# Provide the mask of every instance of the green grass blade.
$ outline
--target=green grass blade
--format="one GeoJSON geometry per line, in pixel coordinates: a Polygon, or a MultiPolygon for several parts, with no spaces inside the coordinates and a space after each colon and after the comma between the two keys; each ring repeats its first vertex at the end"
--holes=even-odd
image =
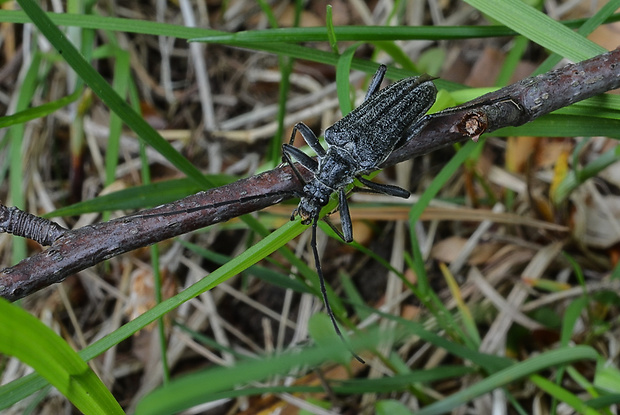
{"type": "Polygon", "coordinates": [[[332,6],[327,4],[326,15],[326,28],[328,40],[330,46],[332,50],[335,54],[339,54],[339,51],[337,43],[337,36],[335,33],[333,21],[332,6]]]}
{"type": "Polygon", "coordinates": [[[466,403],[477,397],[539,372],[560,365],[568,364],[584,360],[597,360],[599,356],[595,350],[587,346],[578,346],[570,348],[565,348],[546,352],[522,362],[517,363],[505,369],[499,371],[471,386],[440,401],[421,409],[415,415],[437,415],[446,413],[461,405],[466,403]]]}
{"type": "Polygon", "coordinates": [[[468,361],[481,368],[487,373],[493,373],[505,369],[513,364],[513,361],[509,358],[482,353],[467,347],[457,342],[452,341],[430,331],[421,323],[415,322],[377,310],[363,304],[359,304],[358,307],[366,307],[369,311],[380,315],[384,318],[398,323],[398,328],[405,334],[418,337],[425,342],[430,343],[437,347],[445,349],[450,354],[468,361]]]}
{"type": "MultiPolygon", "coordinates": [[[[85,213],[144,208],[148,206],[155,206],[174,201],[203,190],[203,188],[194,181],[188,178],[181,178],[136,186],[114,192],[58,209],[45,215],[48,218],[55,217],[80,215],[85,213]]],[[[208,175],[208,180],[216,186],[222,186],[230,183],[238,178],[228,175],[208,175]]]]}
{"type": "Polygon", "coordinates": [[[550,195],[551,199],[556,205],[566,200],[573,191],[588,179],[594,177],[600,173],[601,171],[620,160],[620,153],[617,148],[613,148],[606,151],[590,162],[582,168],[578,170],[574,168],[568,172],[568,173],[550,195]]]}
{"type": "Polygon", "coordinates": [[[445,184],[456,172],[475,150],[478,144],[472,141],[468,141],[452,158],[442,169],[420,197],[417,203],[415,203],[410,212],[409,216],[411,222],[417,221],[431,201],[439,192],[445,184]]]}
{"type": "Polygon", "coordinates": [[[610,392],[616,394],[616,399],[620,398],[620,377],[620,369],[611,363],[600,361],[598,363],[594,381],[595,386],[601,391],[610,392]]]}
{"type": "Polygon", "coordinates": [[[336,69],[336,82],[337,94],[340,106],[341,112],[344,117],[346,115],[353,110],[353,105],[351,97],[350,72],[352,60],[358,45],[356,44],[347,48],[343,54],[339,57],[336,69]]]}
{"type": "Polygon", "coordinates": [[[565,26],[520,0],[465,0],[472,6],[536,43],[554,52],[575,62],[585,60],[607,51],[603,48],[565,26]]]}
{"type": "MultiPolygon", "coordinates": [[[[339,41],[412,40],[466,39],[517,35],[519,33],[509,28],[498,25],[488,26],[422,26],[415,27],[407,26],[340,26],[333,29],[339,41]]],[[[174,37],[186,39],[211,36],[217,39],[222,39],[232,34],[208,29],[202,29],[156,22],[152,21],[90,15],[85,20],[83,15],[77,14],[66,14],[46,13],[57,26],[71,26],[91,29],[117,31],[129,33],[139,33],[174,37]]],[[[328,41],[327,29],[321,26],[311,28],[283,28],[261,32],[259,38],[257,31],[250,31],[237,33],[238,38],[247,41],[255,41],[259,43],[272,42],[299,42],[328,41]]],[[[32,21],[23,11],[5,10],[0,10],[0,21],[14,23],[27,23],[32,21]]],[[[561,22],[569,28],[576,29],[583,25],[588,19],[576,19],[561,22]]],[[[615,14],[606,19],[604,23],[612,23],[620,20],[620,14],[615,14]]]]}
{"type": "Polygon", "coordinates": [[[395,63],[399,65],[403,68],[407,70],[412,71],[419,74],[420,72],[417,67],[411,59],[395,41],[373,41],[369,42],[372,43],[378,51],[380,50],[386,53],[393,59],[395,63]]]}
{"type": "MultiPolygon", "coordinates": [[[[420,28],[410,27],[363,27],[352,26],[333,28],[340,41],[349,40],[364,41],[422,39],[441,39],[506,36],[511,36],[517,33],[513,30],[499,26],[445,27],[424,27],[420,28]]],[[[108,30],[168,36],[184,39],[195,39],[211,37],[219,39],[230,34],[219,31],[131,19],[130,24],[126,19],[90,15],[88,20],[79,15],[49,13],[48,15],[56,25],[108,30]]],[[[287,41],[298,42],[316,40],[327,40],[326,28],[297,28],[295,29],[274,29],[262,32],[255,45],[249,44],[246,37],[239,45],[269,52],[278,53],[297,58],[332,64],[336,64],[337,56],[331,52],[319,51],[291,44],[268,45],[269,39],[265,36],[272,36],[273,43],[279,43],[287,41]],[[291,36],[286,31],[293,31],[291,36]]],[[[31,21],[23,12],[0,10],[0,21],[23,23],[31,21]]],[[[365,64],[358,60],[354,60],[352,68],[373,73],[373,66],[369,63],[365,64]]],[[[579,28],[587,19],[579,19],[565,23],[568,28],[579,28]]],[[[615,14],[605,22],[613,22],[620,20],[620,14],[615,14]]],[[[392,74],[401,77],[409,76],[411,73],[393,71],[392,74]]],[[[446,87],[453,84],[439,81],[439,85],[446,87]]],[[[504,2],[496,4],[500,12],[504,2]]],[[[568,30],[573,36],[579,36],[568,30]]],[[[454,85],[448,89],[455,89],[454,85]]],[[[558,24],[549,18],[552,23],[558,24]]]]}
{"type": "MultiPolygon", "coordinates": [[[[620,394],[612,394],[606,395],[600,397],[587,400],[586,403],[589,407],[597,409],[602,409],[607,408],[611,406],[620,404],[620,394]]],[[[611,412],[608,413],[611,414],[611,412]]]]}
{"type": "MultiPolygon", "coordinates": [[[[592,17],[588,19],[581,25],[577,31],[578,34],[582,36],[587,36],[606,21],[611,16],[613,16],[613,12],[620,8],[620,0],[610,0],[599,9],[592,17]]],[[[550,71],[558,63],[559,63],[562,57],[557,54],[552,54],[537,68],[532,75],[538,75],[550,71]]]]}
{"type": "Polygon", "coordinates": [[[124,413],[119,405],[103,383],[73,349],[61,338],[36,318],[17,306],[11,304],[4,299],[0,299],[0,352],[16,357],[34,369],[61,392],[83,413],[94,414],[120,414],[124,413]]]}
{"type": "MultiPolygon", "coordinates": [[[[233,389],[236,384],[246,384],[278,373],[284,373],[301,365],[324,361],[326,356],[343,349],[337,342],[329,343],[297,354],[289,353],[259,361],[243,362],[233,368],[218,368],[204,371],[176,380],[167,388],[162,388],[146,396],[138,405],[136,414],[165,414],[176,413],[183,409],[194,405],[219,399],[233,398],[241,396],[258,395],[269,393],[317,393],[325,390],[319,386],[270,386],[258,388],[233,389]],[[220,382],[211,382],[216,378],[220,382]]],[[[357,379],[342,381],[330,381],[330,388],[336,395],[347,395],[369,393],[387,393],[406,390],[414,383],[430,383],[462,376],[472,372],[471,368],[452,366],[416,371],[378,379],[357,379]]]]}
{"type": "Polygon", "coordinates": [[[620,119],[620,96],[609,94],[605,94],[596,96],[557,110],[552,113],[554,114],[579,115],[593,117],[607,118],[616,120],[620,119]]]}
{"type": "MultiPolygon", "coordinates": [[[[145,21],[134,20],[128,25],[126,19],[91,16],[86,20],[79,16],[49,14],[55,24],[91,28],[99,28],[136,33],[140,33],[174,37],[182,39],[194,39],[207,36],[221,36],[226,34],[218,31],[145,21]]],[[[303,59],[333,65],[337,64],[338,56],[330,52],[318,50],[306,47],[276,42],[272,44],[262,39],[256,43],[239,43],[238,46],[243,46],[253,49],[288,56],[294,58],[303,59]]],[[[409,39],[404,33],[413,28],[405,27],[397,28],[391,27],[383,28],[385,40],[409,39]]],[[[354,58],[352,65],[353,69],[361,70],[371,74],[377,69],[373,63],[354,58]]],[[[0,11],[0,20],[21,22],[29,20],[18,12],[8,12],[0,11]]],[[[358,39],[360,27],[337,27],[335,30],[340,39],[344,39],[339,31],[349,32],[354,40],[358,39]]],[[[413,75],[408,71],[391,69],[387,76],[397,79],[413,75]]],[[[459,85],[441,80],[435,81],[439,87],[449,90],[462,89],[459,85]]],[[[311,31],[317,29],[324,31],[324,28],[305,28],[293,30],[307,30],[311,31]]],[[[374,31],[382,28],[365,28],[372,30],[366,35],[371,37],[374,31]]],[[[434,39],[441,38],[441,31],[435,33],[434,39]]],[[[284,29],[270,29],[267,33],[284,29]]],[[[382,39],[380,35],[378,38],[372,37],[368,40],[382,39]]],[[[480,27],[472,27],[476,30],[480,27]]],[[[514,34],[511,30],[508,34],[514,34]]]]}
{"type": "Polygon", "coordinates": [[[8,408],[16,403],[40,390],[49,385],[47,381],[36,372],[15,380],[0,387],[0,410],[8,408]]]}
{"type": "Polygon", "coordinates": [[[529,379],[542,390],[560,402],[564,402],[570,406],[576,411],[581,414],[588,415],[600,415],[600,413],[592,408],[588,407],[586,403],[583,400],[559,385],[548,380],[538,375],[534,375],[529,379]]]}
{"type": "MultiPolygon", "coordinates": [[[[103,52],[103,58],[113,58],[114,63],[112,87],[118,96],[125,100],[128,93],[130,74],[130,56],[128,52],[117,47],[106,45],[99,51],[103,52]]],[[[120,142],[123,124],[120,116],[116,112],[111,112],[109,122],[109,132],[105,155],[105,186],[110,185],[115,179],[120,150],[120,142]]]]}
{"type": "Polygon", "coordinates": [[[142,315],[118,329],[114,332],[81,351],[80,355],[87,360],[93,358],[152,322],[174,309],[181,304],[209,290],[237,274],[244,271],[252,265],[269,255],[305,230],[306,226],[298,222],[289,222],[278,229],[261,241],[219,268],[211,274],[170,299],[164,301],[142,315]]]}
{"type": "Polygon", "coordinates": [[[574,330],[578,320],[581,316],[582,312],[589,304],[589,299],[586,297],[580,297],[569,304],[562,321],[562,327],[560,340],[560,344],[564,347],[568,347],[569,343],[574,332],[574,330]]]}
{"type": "MultiPolygon", "coordinates": [[[[339,26],[334,28],[333,33],[339,41],[373,42],[378,41],[414,40],[451,40],[511,36],[516,36],[520,32],[513,28],[496,25],[488,26],[389,26],[339,26]]],[[[282,28],[275,30],[258,30],[230,33],[213,31],[210,35],[191,39],[195,41],[232,44],[237,43],[278,43],[282,42],[291,43],[330,41],[329,30],[325,27],[310,27],[306,28],[282,28]]],[[[587,19],[580,19],[558,23],[570,30],[581,26],[587,19]]],[[[614,15],[604,19],[606,23],[617,21],[620,15],[614,15]]],[[[498,3],[498,7],[502,7],[503,3],[498,3]]]]}
{"type": "MultiPolygon", "coordinates": [[[[299,293],[311,293],[312,291],[305,285],[294,279],[291,279],[288,275],[275,271],[270,268],[258,265],[253,265],[245,270],[244,272],[252,275],[264,281],[274,285],[279,286],[285,289],[291,289],[299,293]]],[[[222,265],[232,260],[231,257],[217,253],[187,241],[179,240],[181,244],[190,250],[200,255],[204,258],[216,264],[222,265]]]]}
{"type": "Polygon", "coordinates": [[[502,87],[508,85],[511,78],[515,72],[529,44],[529,39],[519,36],[514,40],[513,45],[507,55],[505,60],[501,66],[501,69],[494,83],[495,86],[502,87]]]}
{"type": "Polygon", "coordinates": [[[235,385],[244,384],[252,380],[260,380],[275,374],[282,374],[301,364],[310,365],[316,365],[335,353],[340,353],[343,349],[343,345],[332,342],[329,346],[319,347],[305,350],[301,353],[290,353],[267,359],[245,362],[237,365],[233,371],[226,368],[219,368],[209,371],[205,371],[183,377],[173,382],[166,388],[161,388],[143,398],[136,408],[136,415],[154,415],[173,414],[204,402],[206,396],[223,390],[232,389],[235,385]]]}
{"type": "MultiPolygon", "coordinates": [[[[9,196],[12,204],[22,209],[25,209],[24,181],[24,156],[24,136],[26,132],[25,123],[13,125],[9,131],[10,143],[8,155],[9,169],[9,196]]],[[[15,110],[19,112],[26,110],[29,107],[39,83],[38,79],[43,63],[42,54],[35,50],[32,55],[31,60],[28,64],[28,68],[21,82],[17,99],[15,110]]],[[[12,262],[17,263],[26,257],[27,253],[25,239],[19,238],[12,238],[12,262]]]]}
{"type": "MultiPolygon", "coordinates": [[[[582,388],[585,393],[594,398],[600,397],[602,395],[599,391],[594,385],[591,380],[588,379],[585,374],[583,374],[573,366],[569,366],[567,369],[567,373],[574,382],[582,388]]],[[[556,376],[556,383],[561,386],[563,377],[556,376]]],[[[603,412],[604,415],[612,415],[612,412],[608,410],[603,412]]],[[[590,406],[587,402],[584,402],[585,405],[590,406]]]]}
{"type": "Polygon", "coordinates": [[[52,102],[51,102],[17,112],[11,115],[0,117],[0,129],[10,127],[14,125],[21,124],[35,119],[44,117],[76,101],[81,96],[82,90],[78,90],[71,94],[52,102]]]}

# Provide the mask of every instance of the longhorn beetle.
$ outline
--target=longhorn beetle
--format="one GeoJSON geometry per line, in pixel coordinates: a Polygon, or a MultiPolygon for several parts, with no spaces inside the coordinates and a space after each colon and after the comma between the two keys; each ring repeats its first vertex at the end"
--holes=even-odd
{"type": "MultiPolygon", "coordinates": [[[[291,221],[299,214],[303,224],[312,224],[311,245],[324,304],[337,334],[344,340],[329,303],[316,242],[317,225],[321,209],[328,204],[330,197],[334,192],[338,193],[342,232],[339,236],[347,243],[353,240],[351,219],[346,197],[347,186],[357,179],[371,191],[403,198],[409,197],[410,192],[400,187],[376,183],[366,179],[361,176],[378,169],[393,151],[404,144],[407,139],[405,132],[422,119],[434,102],[437,92],[430,76],[426,75],[403,79],[381,90],[380,89],[387,67],[382,64],[372,78],[363,103],[324,131],[324,137],[327,144],[327,150],[323,148],[316,136],[308,126],[301,122],[294,126],[289,143],[283,145],[283,162],[289,164],[298,178],[304,185],[298,207],[292,212],[291,221]],[[292,145],[298,131],[304,140],[317,153],[317,161],[292,145]],[[315,175],[309,182],[305,182],[293,163],[294,159],[315,175]]],[[[359,356],[354,355],[359,361],[364,362],[359,356]]]]}
{"type": "MultiPolygon", "coordinates": [[[[297,194],[301,198],[298,207],[292,212],[291,221],[299,214],[303,224],[312,224],[311,245],[320,285],[320,289],[327,312],[338,336],[345,341],[329,303],[316,240],[317,227],[321,209],[327,205],[332,194],[338,192],[342,233],[334,229],[346,243],[353,241],[351,218],[346,198],[347,187],[357,179],[370,191],[405,198],[411,194],[400,187],[376,183],[361,176],[378,169],[394,150],[400,147],[426,123],[429,116],[424,116],[434,102],[437,92],[430,76],[425,75],[403,79],[381,90],[380,87],[387,69],[386,65],[381,65],[372,78],[363,103],[324,131],[327,150],[323,148],[316,136],[308,126],[300,122],[294,126],[289,143],[283,145],[283,162],[290,165],[298,180],[304,184],[303,191],[297,194]],[[298,131],[308,145],[317,153],[317,161],[292,145],[298,131]],[[296,160],[315,175],[309,182],[305,181],[295,166],[292,159],[296,160]]],[[[181,212],[189,213],[204,209],[204,205],[178,211],[138,216],[143,217],[175,214],[181,212]]],[[[360,362],[364,362],[360,357],[354,354],[360,362]]]]}

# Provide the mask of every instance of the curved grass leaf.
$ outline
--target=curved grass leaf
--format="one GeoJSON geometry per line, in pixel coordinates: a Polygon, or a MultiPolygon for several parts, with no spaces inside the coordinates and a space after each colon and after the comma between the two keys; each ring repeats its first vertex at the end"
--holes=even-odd
{"type": "MultiPolygon", "coordinates": [[[[496,25],[488,26],[371,26],[339,26],[334,28],[333,33],[339,41],[363,41],[367,42],[405,40],[451,40],[511,36],[519,34],[517,30],[508,27],[496,25]]],[[[281,28],[273,30],[262,30],[244,31],[235,33],[215,32],[211,35],[191,39],[201,42],[233,44],[238,43],[263,43],[267,42],[276,43],[284,42],[291,43],[329,41],[329,33],[326,27],[307,27],[305,28],[281,28]]],[[[573,29],[582,25],[587,19],[579,19],[558,23],[568,28],[573,29]]],[[[606,24],[620,20],[620,13],[605,19],[606,24]]]]}
{"type": "Polygon", "coordinates": [[[82,90],[77,90],[70,95],[66,96],[54,101],[34,107],[26,109],[10,115],[0,117],[0,128],[6,128],[17,124],[21,124],[38,118],[44,117],[76,101],[81,96],[82,90]]]}
{"type": "Polygon", "coordinates": [[[605,52],[605,49],[573,31],[565,26],[520,0],[504,0],[500,2],[496,0],[465,0],[472,6],[529,39],[560,55],[576,62],[584,60],[605,52]]]}
{"type": "MultiPolygon", "coordinates": [[[[311,386],[271,387],[234,390],[237,385],[244,385],[265,379],[275,374],[282,374],[300,366],[313,366],[336,357],[344,351],[351,358],[349,353],[338,337],[327,340],[319,346],[295,352],[257,360],[242,362],[231,368],[220,367],[203,371],[180,378],[146,396],[138,405],[136,414],[160,415],[177,413],[192,406],[222,398],[269,393],[278,393],[321,392],[324,388],[311,386]]],[[[430,382],[462,376],[472,372],[471,368],[451,366],[428,370],[421,370],[374,380],[365,379],[341,381],[332,381],[329,387],[337,394],[386,393],[407,390],[413,383],[430,382]]],[[[357,344],[364,343],[365,347],[377,347],[386,336],[375,331],[365,334],[363,339],[358,337],[353,343],[357,344]]]]}
{"type": "Polygon", "coordinates": [[[558,384],[550,381],[549,380],[538,375],[533,375],[530,380],[543,391],[550,395],[558,401],[566,404],[572,407],[577,413],[588,415],[599,415],[601,413],[590,407],[582,399],[558,384]]]}
{"type": "Polygon", "coordinates": [[[123,410],[103,383],[73,349],[60,337],[36,318],[20,308],[0,298],[0,352],[4,354],[14,356],[30,366],[68,398],[81,412],[91,414],[124,414],[123,410]]]}
{"type": "MultiPolygon", "coordinates": [[[[438,28],[431,26],[420,26],[416,27],[406,26],[339,26],[334,28],[334,33],[339,41],[403,40],[418,40],[463,39],[508,36],[516,36],[518,32],[508,27],[497,25],[488,26],[442,26],[438,28]]],[[[47,13],[50,19],[58,26],[72,26],[84,28],[147,34],[162,36],[168,36],[187,39],[211,36],[220,38],[231,35],[230,33],[214,30],[189,27],[156,22],[152,21],[90,15],[85,20],[83,15],[47,13]]],[[[282,28],[258,31],[237,32],[236,36],[247,36],[244,41],[254,41],[258,43],[264,43],[272,41],[281,42],[299,42],[328,41],[327,29],[321,27],[309,27],[305,28],[282,28]]],[[[23,11],[5,10],[0,10],[0,21],[14,23],[27,23],[32,21],[23,11]]],[[[588,19],[575,19],[561,22],[565,26],[572,29],[580,28],[588,19]]],[[[620,21],[620,14],[615,14],[604,20],[604,24],[620,21]]]]}
{"type": "Polygon", "coordinates": [[[491,391],[532,375],[544,370],[553,368],[559,365],[569,364],[577,362],[581,360],[596,360],[599,356],[595,350],[587,346],[575,346],[577,347],[564,348],[542,353],[523,362],[516,363],[508,368],[499,371],[471,386],[453,395],[447,397],[418,411],[416,415],[435,415],[447,413],[455,408],[468,402],[475,398],[491,391]]]}
{"type": "Polygon", "coordinates": [[[353,56],[359,44],[356,43],[345,50],[338,60],[336,71],[336,82],[337,94],[342,115],[344,116],[351,112],[354,106],[351,99],[350,72],[353,56]]]}
{"type": "MultiPolygon", "coordinates": [[[[581,24],[578,28],[577,33],[583,36],[587,36],[593,32],[597,28],[601,25],[609,18],[614,16],[613,13],[620,8],[620,0],[610,0],[605,4],[592,16],[581,24]]],[[[557,54],[552,54],[537,68],[532,75],[533,76],[544,73],[550,70],[558,63],[559,63],[562,57],[557,54]]]]}

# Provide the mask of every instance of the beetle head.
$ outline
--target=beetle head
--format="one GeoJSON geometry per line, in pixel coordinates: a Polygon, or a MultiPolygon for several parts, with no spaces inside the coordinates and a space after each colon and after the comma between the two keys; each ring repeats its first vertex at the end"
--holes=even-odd
{"type": "Polygon", "coordinates": [[[327,187],[322,183],[316,179],[307,183],[304,187],[304,195],[301,199],[296,211],[301,218],[303,224],[308,224],[316,217],[318,217],[323,206],[327,205],[329,201],[329,197],[333,190],[327,187]]]}

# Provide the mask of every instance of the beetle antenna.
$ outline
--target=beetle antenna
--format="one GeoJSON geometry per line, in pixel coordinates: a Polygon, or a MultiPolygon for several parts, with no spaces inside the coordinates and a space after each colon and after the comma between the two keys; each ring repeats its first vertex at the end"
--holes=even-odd
{"type": "Polygon", "coordinates": [[[365,364],[364,360],[354,352],[350,348],[338,326],[333,312],[328,299],[324,277],[321,266],[318,252],[316,234],[317,234],[318,216],[317,214],[313,219],[311,234],[311,245],[315,262],[316,270],[319,278],[320,288],[325,306],[332,323],[337,334],[353,355],[360,363],[365,364]]]}

